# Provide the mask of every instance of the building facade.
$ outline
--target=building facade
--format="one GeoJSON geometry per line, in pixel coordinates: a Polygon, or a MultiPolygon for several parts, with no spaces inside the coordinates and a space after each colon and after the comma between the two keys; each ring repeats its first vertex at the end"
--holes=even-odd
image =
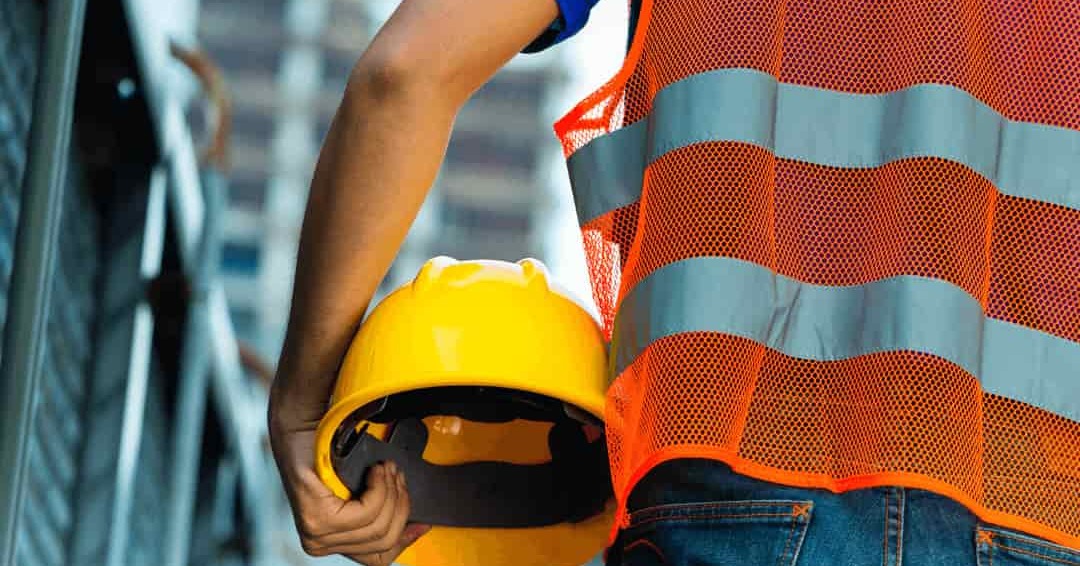
{"type": "Polygon", "coordinates": [[[209,181],[209,168],[200,163],[182,110],[195,90],[190,70],[171,57],[168,43],[192,38],[195,2],[179,0],[163,5],[155,0],[13,0],[0,2],[0,263],[0,317],[5,335],[0,360],[3,407],[0,435],[0,566],[190,564],[220,565],[261,564],[264,494],[269,491],[260,461],[265,407],[244,376],[220,286],[196,276],[202,265],[201,237],[215,184],[209,181]]]}
{"type": "MultiPolygon", "coordinates": [[[[202,0],[199,30],[200,42],[225,72],[234,97],[231,189],[223,267],[233,320],[239,334],[268,359],[276,359],[287,320],[297,243],[310,178],[321,142],[339,102],[350,70],[370,39],[396,6],[394,1],[325,0],[202,0]]],[[[437,255],[514,260],[528,256],[552,261],[552,215],[565,208],[565,187],[551,166],[562,161],[550,127],[552,112],[562,100],[567,78],[565,59],[551,53],[519,58],[476,94],[462,111],[449,146],[446,163],[401,252],[380,289],[380,296],[413,276],[425,259],[437,255]]]]}
{"type": "Polygon", "coordinates": [[[233,97],[233,134],[229,202],[222,267],[232,316],[239,335],[267,359],[276,359],[287,319],[298,237],[311,175],[319,146],[337,107],[349,70],[368,39],[369,21],[362,3],[354,0],[202,0],[198,37],[202,46],[223,70],[233,97]]]}

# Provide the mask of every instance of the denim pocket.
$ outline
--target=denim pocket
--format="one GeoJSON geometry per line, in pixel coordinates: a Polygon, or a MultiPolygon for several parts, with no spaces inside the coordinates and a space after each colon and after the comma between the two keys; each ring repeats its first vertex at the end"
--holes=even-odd
{"type": "Polygon", "coordinates": [[[736,564],[750,566],[791,566],[795,564],[808,526],[813,505],[811,501],[731,501],[666,505],[642,509],[631,514],[630,525],[620,538],[622,563],[627,566],[647,566],[692,564],[704,566],[736,564]]]}
{"type": "Polygon", "coordinates": [[[1041,539],[999,528],[980,525],[976,531],[976,540],[979,566],[1080,566],[1080,550],[1073,550],[1041,539]]]}

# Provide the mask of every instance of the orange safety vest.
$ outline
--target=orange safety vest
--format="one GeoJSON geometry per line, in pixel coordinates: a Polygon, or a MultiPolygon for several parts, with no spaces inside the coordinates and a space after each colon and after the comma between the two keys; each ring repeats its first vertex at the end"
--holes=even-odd
{"type": "Polygon", "coordinates": [[[645,0],[623,71],[555,125],[567,154],[595,295],[611,342],[612,376],[607,412],[611,461],[622,526],[626,524],[625,501],[636,482],[657,463],[678,458],[712,458],[752,477],[790,485],[838,491],[888,485],[925,489],[956,499],[985,521],[1080,548],[1080,2],[1070,0],[645,0]]]}

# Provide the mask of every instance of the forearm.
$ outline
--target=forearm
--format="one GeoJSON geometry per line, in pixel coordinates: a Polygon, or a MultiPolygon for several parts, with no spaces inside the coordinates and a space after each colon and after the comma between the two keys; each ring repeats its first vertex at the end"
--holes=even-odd
{"type": "Polygon", "coordinates": [[[558,12],[553,0],[403,0],[360,59],[322,149],[312,182],[300,243],[290,319],[271,394],[269,438],[305,551],[317,556],[341,552],[361,564],[387,566],[424,531],[422,525],[406,526],[411,507],[403,476],[390,464],[369,469],[367,489],[350,501],[342,501],[322,483],[314,465],[316,428],[326,409],[339,365],[374,292],[386,272],[430,188],[444,156],[454,117],[467,98],[553,21],[558,12]]]}
{"type": "Polygon", "coordinates": [[[338,364],[376,288],[384,276],[438,172],[460,100],[424,83],[399,81],[360,68],[352,80],[328,134],[314,174],[300,242],[291,315],[273,394],[279,410],[287,410],[289,421],[307,423],[318,420],[324,412],[338,364]]]}
{"type": "Polygon", "coordinates": [[[437,173],[443,157],[456,112],[468,97],[557,17],[557,6],[552,0],[408,0],[401,3],[358,64],[323,146],[313,180],[300,244],[291,315],[271,399],[271,418],[289,428],[311,426],[321,417],[329,399],[336,370],[374,292],[389,267],[437,173]]]}

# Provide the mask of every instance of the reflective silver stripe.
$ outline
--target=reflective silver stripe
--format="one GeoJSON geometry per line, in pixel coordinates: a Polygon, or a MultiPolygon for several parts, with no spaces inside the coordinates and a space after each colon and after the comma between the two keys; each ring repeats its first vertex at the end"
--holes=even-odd
{"type": "Polygon", "coordinates": [[[581,224],[639,199],[645,166],[671,150],[706,141],[735,141],[763,147],[786,159],[834,167],[871,168],[909,157],[938,157],[961,163],[993,182],[1005,194],[1080,209],[1080,131],[1034,123],[1010,121],[965,91],[946,85],[922,84],[883,95],[855,94],[781,83],[772,75],[749,69],[726,69],[695,75],[666,87],[656,95],[651,115],[634,124],[598,138],[575,152],[568,161],[581,224]]]}
{"type": "Polygon", "coordinates": [[[595,140],[570,156],[568,166],[573,189],[575,206],[579,220],[582,225],[603,214],[636,202],[640,196],[646,161],[645,145],[647,121],[643,120],[595,140]]]}
{"type": "Polygon", "coordinates": [[[721,332],[755,341],[791,357],[819,361],[841,360],[878,352],[913,351],[934,355],[957,365],[981,380],[983,390],[1037,406],[1080,422],[1080,344],[1029,328],[986,317],[979,303],[960,288],[940,280],[914,276],[901,276],[856,286],[838,287],[813,285],[780,276],[755,263],[729,258],[706,257],[690,259],[667,265],[649,275],[626,295],[615,322],[612,350],[616,372],[621,373],[649,344],[663,337],[694,331],[721,332]]]}

